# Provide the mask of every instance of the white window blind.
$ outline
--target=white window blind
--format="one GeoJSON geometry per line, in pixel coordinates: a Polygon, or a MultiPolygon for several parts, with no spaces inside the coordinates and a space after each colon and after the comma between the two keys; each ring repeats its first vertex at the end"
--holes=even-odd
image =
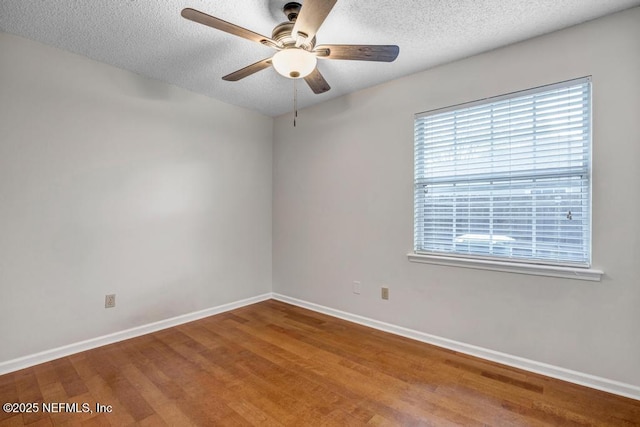
{"type": "Polygon", "coordinates": [[[415,115],[414,249],[416,253],[431,253],[557,265],[590,266],[590,193],[591,95],[590,78],[584,78],[415,115]]]}

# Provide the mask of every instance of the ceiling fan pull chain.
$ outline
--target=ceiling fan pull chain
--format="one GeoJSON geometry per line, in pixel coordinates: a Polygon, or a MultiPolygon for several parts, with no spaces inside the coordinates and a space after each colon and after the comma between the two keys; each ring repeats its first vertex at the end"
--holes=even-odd
{"type": "Polygon", "coordinates": [[[294,118],[293,123],[294,127],[296,127],[297,111],[297,93],[296,80],[298,79],[293,79],[294,102],[294,118]]]}

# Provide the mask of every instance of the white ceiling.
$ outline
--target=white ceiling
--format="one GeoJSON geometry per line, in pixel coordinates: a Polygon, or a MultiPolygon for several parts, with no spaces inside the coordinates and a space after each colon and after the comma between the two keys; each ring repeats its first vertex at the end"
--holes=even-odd
{"type": "MultiPolygon", "coordinates": [[[[287,20],[280,10],[285,0],[1,0],[0,5],[0,30],[38,41],[212,97],[219,100],[275,116],[292,111],[293,83],[270,68],[236,82],[222,81],[222,76],[272,55],[275,50],[184,19],[179,15],[183,8],[190,7],[270,37],[274,25],[287,20]]],[[[315,96],[302,80],[298,87],[298,107],[301,108],[435,66],[560,29],[638,5],[640,0],[410,0],[399,1],[378,0],[339,0],[317,34],[318,44],[397,44],[400,48],[398,59],[392,63],[319,60],[320,70],[332,88],[329,92],[315,96]]]]}

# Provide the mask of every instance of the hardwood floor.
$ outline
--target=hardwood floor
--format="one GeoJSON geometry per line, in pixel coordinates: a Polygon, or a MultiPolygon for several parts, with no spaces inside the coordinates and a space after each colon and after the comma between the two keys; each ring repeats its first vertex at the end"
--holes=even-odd
{"type": "Polygon", "coordinates": [[[97,426],[280,425],[302,426],[333,425],[497,425],[568,425],[623,426],[640,425],[640,402],[518,370],[389,334],[271,300],[137,338],[77,354],[0,377],[0,402],[38,403],[38,413],[11,414],[0,411],[0,426],[93,425],[97,426]],[[96,403],[110,406],[111,412],[96,412],[96,403]],[[78,403],[77,407],[54,406],[56,402],[78,403]]]}

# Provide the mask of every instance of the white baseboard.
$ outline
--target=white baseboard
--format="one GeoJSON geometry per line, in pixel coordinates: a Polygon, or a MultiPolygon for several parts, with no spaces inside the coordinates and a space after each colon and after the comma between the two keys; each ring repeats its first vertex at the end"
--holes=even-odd
{"type": "Polygon", "coordinates": [[[277,300],[331,316],[394,334],[513,367],[630,398],[640,400],[640,387],[519,357],[455,341],[357,315],[298,299],[275,293],[268,293],[238,301],[152,323],[30,355],[0,363],[0,375],[15,371],[80,352],[143,335],[225,312],[238,308],[271,299],[277,300]]]}
{"type": "Polygon", "coordinates": [[[144,325],[60,347],[34,354],[14,359],[0,363],[0,375],[15,371],[53,360],[73,354],[158,331],[164,329],[225,312],[238,308],[271,299],[273,295],[270,293],[265,294],[186,314],[144,325]]]}
{"type": "Polygon", "coordinates": [[[633,385],[555,366],[479,347],[432,335],[342,311],[283,295],[274,293],[272,297],[273,299],[376,329],[462,353],[532,372],[569,382],[633,399],[640,400],[640,387],[633,385]]]}

